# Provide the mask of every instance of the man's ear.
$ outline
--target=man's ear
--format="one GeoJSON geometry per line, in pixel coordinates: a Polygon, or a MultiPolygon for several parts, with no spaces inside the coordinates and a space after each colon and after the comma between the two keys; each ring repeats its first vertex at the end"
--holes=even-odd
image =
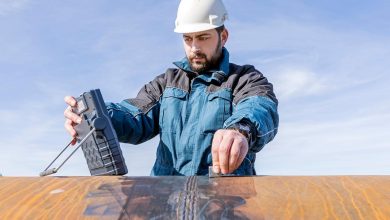
{"type": "Polygon", "coordinates": [[[225,27],[224,29],[221,33],[221,42],[222,46],[226,46],[225,45],[228,39],[229,34],[227,29],[225,27]]]}

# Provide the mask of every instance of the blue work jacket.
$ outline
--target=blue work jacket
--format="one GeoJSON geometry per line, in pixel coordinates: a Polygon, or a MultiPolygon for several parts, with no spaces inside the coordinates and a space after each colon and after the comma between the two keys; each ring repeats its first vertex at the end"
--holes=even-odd
{"type": "Polygon", "coordinates": [[[277,132],[278,125],[277,100],[274,94],[272,84],[257,70],[253,66],[247,65],[240,66],[229,62],[229,52],[223,47],[223,57],[217,70],[199,73],[192,71],[186,58],[173,64],[178,68],[171,68],[147,84],[141,89],[136,98],[127,99],[119,103],[106,103],[114,127],[120,141],[133,144],[140,144],[160,134],[160,141],[157,149],[156,160],[150,175],[208,175],[208,167],[212,165],[211,146],[214,133],[219,129],[227,128],[244,120],[250,123],[253,134],[248,153],[241,165],[234,173],[238,175],[255,175],[254,164],[257,152],[261,150],[265,144],[272,140],[277,132]]]}

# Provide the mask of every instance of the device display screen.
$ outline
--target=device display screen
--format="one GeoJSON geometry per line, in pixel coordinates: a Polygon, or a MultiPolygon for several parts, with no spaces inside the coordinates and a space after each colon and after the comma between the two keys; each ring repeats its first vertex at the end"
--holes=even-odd
{"type": "Polygon", "coordinates": [[[77,103],[77,110],[79,114],[83,113],[86,109],[87,111],[87,107],[84,100],[83,99],[79,99],[77,103]]]}

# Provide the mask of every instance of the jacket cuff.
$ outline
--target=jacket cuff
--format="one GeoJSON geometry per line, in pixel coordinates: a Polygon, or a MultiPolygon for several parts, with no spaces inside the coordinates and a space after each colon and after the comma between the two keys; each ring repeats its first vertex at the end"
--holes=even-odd
{"type": "Polygon", "coordinates": [[[253,145],[256,140],[257,134],[257,130],[254,124],[247,119],[245,118],[244,118],[239,121],[228,126],[227,129],[231,129],[236,130],[243,134],[245,136],[246,136],[248,142],[249,148],[253,145]]]}

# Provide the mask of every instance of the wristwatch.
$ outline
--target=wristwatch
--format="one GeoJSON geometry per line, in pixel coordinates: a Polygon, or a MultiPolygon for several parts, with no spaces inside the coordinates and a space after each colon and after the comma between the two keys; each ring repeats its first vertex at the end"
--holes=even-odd
{"type": "Polygon", "coordinates": [[[253,135],[253,131],[250,122],[242,121],[239,122],[234,124],[228,127],[227,129],[230,129],[235,130],[239,132],[245,136],[248,142],[249,147],[250,146],[253,144],[254,140],[253,135]]]}

